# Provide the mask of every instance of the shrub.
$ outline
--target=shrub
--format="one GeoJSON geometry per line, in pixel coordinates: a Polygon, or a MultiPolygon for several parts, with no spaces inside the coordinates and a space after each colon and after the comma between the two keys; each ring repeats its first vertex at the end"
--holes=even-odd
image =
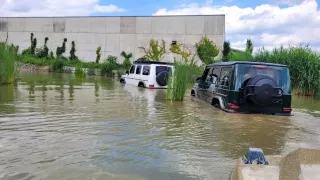
{"type": "Polygon", "coordinates": [[[246,44],[246,52],[250,53],[251,55],[253,51],[253,45],[251,40],[249,39],[247,39],[246,44]]]}
{"type": "Polygon", "coordinates": [[[101,56],[101,46],[99,46],[96,51],[96,63],[99,63],[101,56]]]}
{"type": "Polygon", "coordinates": [[[77,60],[78,58],[75,54],[76,50],[75,46],[75,42],[73,40],[71,44],[72,44],[72,46],[70,51],[70,55],[69,59],[72,60],[77,60]]]}
{"type": "Polygon", "coordinates": [[[219,54],[219,51],[215,44],[211,41],[205,36],[199,41],[201,42],[197,43],[196,44],[197,53],[201,61],[205,64],[210,64],[214,62],[214,58],[219,54]]]}
{"type": "Polygon", "coordinates": [[[36,48],[36,50],[35,54],[37,58],[47,58],[48,56],[49,50],[47,46],[47,41],[50,39],[47,37],[46,36],[44,46],[41,48],[36,48]]]}
{"type": "Polygon", "coordinates": [[[117,57],[113,56],[108,56],[108,57],[104,63],[102,64],[100,74],[101,72],[102,77],[103,76],[105,75],[110,77],[114,75],[113,74],[112,71],[117,69],[117,57]]]}
{"type": "Polygon", "coordinates": [[[149,48],[146,50],[144,47],[143,49],[145,53],[145,58],[150,59],[148,60],[159,61],[162,59],[163,59],[165,52],[165,45],[166,45],[164,40],[161,40],[161,45],[159,45],[159,41],[157,40],[151,39],[149,43],[149,48]]]}
{"type": "Polygon", "coordinates": [[[176,54],[181,55],[182,58],[185,64],[188,64],[192,66],[195,66],[195,53],[193,56],[191,51],[192,50],[190,50],[184,46],[180,44],[181,45],[177,44],[172,44],[170,48],[170,50],[171,52],[176,54]]]}
{"type": "Polygon", "coordinates": [[[125,69],[129,69],[130,68],[132,64],[131,65],[130,58],[132,57],[132,53],[128,53],[128,55],[126,52],[122,51],[121,56],[123,56],[125,58],[122,64],[125,69]]]}
{"type": "Polygon", "coordinates": [[[61,47],[57,47],[56,51],[56,55],[57,57],[63,55],[61,54],[65,53],[66,47],[65,45],[67,41],[67,38],[64,38],[63,42],[61,47]]]}
{"type": "Polygon", "coordinates": [[[12,83],[14,80],[17,74],[18,70],[15,65],[15,61],[17,57],[17,51],[16,46],[12,45],[9,46],[4,43],[1,42],[0,45],[0,84],[5,84],[12,83]]]}
{"type": "Polygon", "coordinates": [[[50,59],[54,59],[54,55],[52,51],[50,53],[50,59]]]}
{"type": "Polygon", "coordinates": [[[31,50],[31,54],[34,55],[35,55],[35,51],[37,43],[37,39],[35,37],[32,41],[31,50]]]}
{"type": "Polygon", "coordinates": [[[55,72],[63,72],[64,65],[64,61],[60,59],[56,59],[58,60],[54,61],[51,67],[51,70],[55,72]]]}
{"type": "Polygon", "coordinates": [[[81,78],[86,77],[86,73],[84,71],[81,67],[82,66],[78,65],[75,70],[75,76],[81,78]]]}
{"type": "Polygon", "coordinates": [[[224,42],[222,54],[223,54],[223,59],[221,59],[225,62],[227,62],[229,59],[229,54],[231,50],[230,43],[231,42],[224,42]]]}

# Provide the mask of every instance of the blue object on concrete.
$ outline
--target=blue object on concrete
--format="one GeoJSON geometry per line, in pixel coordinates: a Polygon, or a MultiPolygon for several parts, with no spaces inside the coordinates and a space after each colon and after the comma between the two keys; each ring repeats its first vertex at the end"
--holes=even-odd
{"type": "Polygon", "coordinates": [[[249,148],[248,152],[247,153],[242,159],[244,164],[259,164],[268,165],[269,163],[265,157],[262,149],[260,148],[249,148]]]}

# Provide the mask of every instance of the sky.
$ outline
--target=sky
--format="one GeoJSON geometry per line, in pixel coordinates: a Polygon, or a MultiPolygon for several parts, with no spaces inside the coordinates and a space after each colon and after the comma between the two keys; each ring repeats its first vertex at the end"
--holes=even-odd
{"type": "Polygon", "coordinates": [[[320,0],[141,0],[137,1],[131,0],[0,0],[0,17],[4,17],[47,16],[147,16],[170,15],[198,15],[225,14],[226,18],[226,41],[230,42],[232,48],[243,49],[245,48],[246,39],[251,39],[254,45],[256,50],[261,47],[268,49],[281,46],[298,45],[301,43],[308,43],[310,48],[320,53],[320,11],[318,7],[320,0]]]}

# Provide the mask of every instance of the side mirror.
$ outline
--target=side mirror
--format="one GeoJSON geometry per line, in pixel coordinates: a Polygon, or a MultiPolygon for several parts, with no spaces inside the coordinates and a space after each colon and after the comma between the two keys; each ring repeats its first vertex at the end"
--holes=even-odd
{"type": "Polygon", "coordinates": [[[129,75],[129,71],[125,71],[127,72],[125,73],[129,75]]]}
{"type": "Polygon", "coordinates": [[[198,77],[197,76],[196,81],[200,81],[202,77],[198,77]]]}

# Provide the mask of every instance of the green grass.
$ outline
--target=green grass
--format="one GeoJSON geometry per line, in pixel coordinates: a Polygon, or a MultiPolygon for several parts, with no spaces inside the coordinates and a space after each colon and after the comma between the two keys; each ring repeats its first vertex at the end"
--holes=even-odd
{"type": "Polygon", "coordinates": [[[17,73],[17,69],[15,64],[15,60],[17,57],[16,50],[14,46],[9,46],[3,43],[0,43],[0,84],[8,84],[14,82],[17,73]]]}
{"type": "Polygon", "coordinates": [[[169,76],[168,85],[168,87],[166,93],[166,98],[170,100],[179,101],[183,101],[184,99],[185,93],[187,89],[188,85],[188,78],[190,71],[191,66],[185,64],[179,63],[175,63],[174,73],[169,76]]]}

